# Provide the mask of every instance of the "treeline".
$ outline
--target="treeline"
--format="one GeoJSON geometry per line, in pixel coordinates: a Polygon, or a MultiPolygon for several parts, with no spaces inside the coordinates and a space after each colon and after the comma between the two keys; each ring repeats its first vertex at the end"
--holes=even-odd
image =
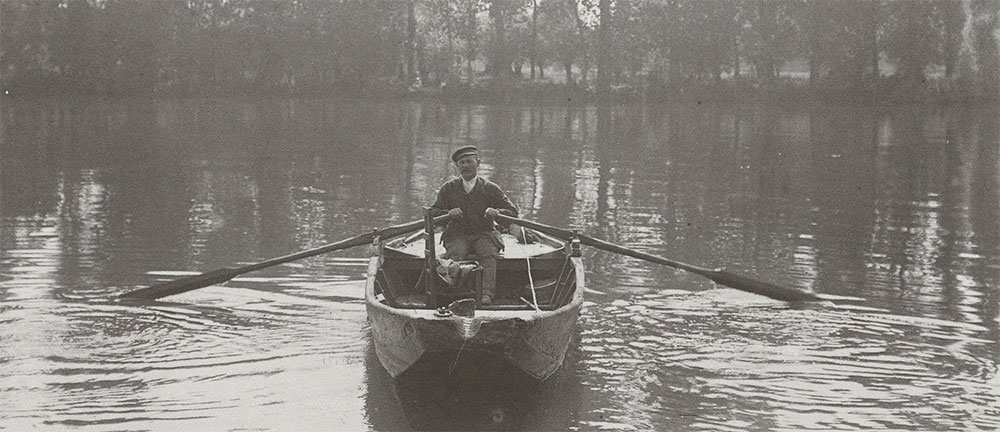
{"type": "Polygon", "coordinates": [[[656,99],[681,97],[728,98],[771,94],[840,97],[991,99],[1000,95],[1000,0],[558,0],[0,0],[0,87],[11,94],[69,93],[190,95],[217,94],[361,95],[409,93],[436,94],[582,93],[656,99]]]}

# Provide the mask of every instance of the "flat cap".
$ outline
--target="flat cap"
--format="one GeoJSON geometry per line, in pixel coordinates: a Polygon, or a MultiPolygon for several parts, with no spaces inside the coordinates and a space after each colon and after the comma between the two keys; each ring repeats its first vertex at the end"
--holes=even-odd
{"type": "Polygon", "coordinates": [[[457,150],[453,153],[452,158],[453,162],[457,162],[461,157],[469,155],[478,155],[478,149],[474,146],[467,146],[461,148],[457,150]]]}

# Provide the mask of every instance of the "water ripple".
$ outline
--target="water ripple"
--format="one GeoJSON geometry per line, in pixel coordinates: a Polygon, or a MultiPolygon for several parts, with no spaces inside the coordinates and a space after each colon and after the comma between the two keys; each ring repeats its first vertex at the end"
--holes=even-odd
{"type": "MultiPolygon", "coordinates": [[[[1000,420],[1000,413],[978,408],[1000,404],[1000,395],[985,381],[997,373],[988,353],[997,346],[984,337],[988,329],[974,324],[826,307],[791,308],[786,305],[747,306],[723,301],[727,298],[706,292],[701,295],[674,293],[641,295],[601,306],[589,304],[584,317],[586,324],[579,348],[588,387],[619,402],[616,409],[591,425],[605,428],[607,419],[628,418],[670,407],[665,415],[689,420],[691,428],[718,428],[835,429],[872,427],[909,428],[970,428],[1000,420]],[[949,338],[957,342],[943,346],[928,338],[949,338]],[[947,411],[958,408],[973,415],[956,416],[947,411]],[[661,334],[650,334],[651,327],[664,329],[661,334]],[[716,417],[722,422],[699,423],[716,417]],[[751,401],[734,407],[734,400],[751,401]]],[[[645,425],[642,421],[629,421],[630,425],[645,425]]]]}

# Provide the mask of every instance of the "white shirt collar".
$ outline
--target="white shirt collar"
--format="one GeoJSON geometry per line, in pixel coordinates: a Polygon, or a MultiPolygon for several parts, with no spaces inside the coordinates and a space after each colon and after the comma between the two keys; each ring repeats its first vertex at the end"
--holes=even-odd
{"type": "Polygon", "coordinates": [[[462,178],[463,186],[466,193],[469,193],[475,186],[479,178],[478,175],[469,180],[466,180],[463,176],[462,178]]]}

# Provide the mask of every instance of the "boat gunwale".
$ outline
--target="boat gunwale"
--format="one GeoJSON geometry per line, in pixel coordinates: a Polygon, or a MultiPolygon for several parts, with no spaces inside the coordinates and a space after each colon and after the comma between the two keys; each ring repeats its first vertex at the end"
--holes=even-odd
{"type": "MultiPolygon", "coordinates": [[[[531,255],[511,257],[505,256],[501,250],[501,260],[514,260],[538,258],[544,258],[559,253],[564,253],[568,243],[556,237],[541,232],[531,231],[539,238],[536,242],[552,247],[552,249],[547,251],[531,255]]],[[[382,248],[410,257],[420,258],[424,259],[424,253],[410,253],[404,250],[404,245],[414,244],[421,241],[421,236],[415,239],[405,238],[399,238],[387,241],[382,243],[382,248]]],[[[502,238],[508,236],[512,238],[515,236],[509,234],[502,234],[502,238]]]]}
{"type": "MultiPolygon", "coordinates": [[[[557,308],[549,310],[523,309],[514,310],[494,309],[475,309],[475,319],[486,321],[497,321],[509,319],[519,319],[524,321],[541,320],[566,313],[571,310],[582,308],[584,290],[582,262],[581,257],[574,257],[568,258],[573,262],[575,277],[575,286],[573,295],[567,303],[557,308]]],[[[455,316],[437,316],[435,308],[396,308],[377,299],[374,291],[377,274],[381,266],[382,257],[375,255],[370,258],[365,287],[365,295],[366,303],[372,307],[397,316],[415,319],[438,321],[451,321],[469,318],[455,316]]]]}

